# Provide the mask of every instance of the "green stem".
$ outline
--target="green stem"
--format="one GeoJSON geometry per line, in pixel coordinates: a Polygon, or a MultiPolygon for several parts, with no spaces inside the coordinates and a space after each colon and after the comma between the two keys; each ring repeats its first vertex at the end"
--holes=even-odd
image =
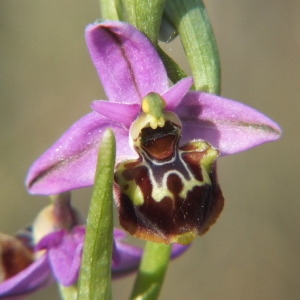
{"type": "Polygon", "coordinates": [[[112,130],[106,130],[103,136],[103,139],[100,146],[94,188],[88,216],[87,223],[84,249],[79,281],[79,300],[94,300],[96,299],[107,300],[111,299],[111,267],[113,236],[113,195],[112,191],[113,187],[114,168],[115,160],[115,139],[112,130]]]}
{"type": "Polygon", "coordinates": [[[165,12],[169,20],[172,21],[179,34],[186,54],[193,73],[195,87],[196,89],[216,94],[220,94],[220,78],[221,74],[219,57],[216,43],[211,25],[204,5],[201,0],[167,0],[166,3],[165,12]]]}
{"type": "Polygon", "coordinates": [[[163,12],[165,4],[165,0],[123,0],[125,10],[127,16],[126,21],[130,23],[145,34],[152,42],[155,46],[157,44],[160,26],[163,12]]]}
{"type": "Polygon", "coordinates": [[[168,265],[170,257],[171,249],[171,245],[160,244],[151,242],[147,242],[142,260],[136,280],[134,288],[130,299],[147,300],[154,300],[158,298],[163,282],[168,265]]]}
{"type": "Polygon", "coordinates": [[[118,9],[120,0],[101,0],[99,1],[100,7],[101,17],[104,19],[115,20],[119,20],[120,18],[120,12],[118,9]]]}

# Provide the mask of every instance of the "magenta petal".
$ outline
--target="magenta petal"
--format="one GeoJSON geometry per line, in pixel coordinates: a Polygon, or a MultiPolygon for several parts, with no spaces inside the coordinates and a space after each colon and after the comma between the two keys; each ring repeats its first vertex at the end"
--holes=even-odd
{"type": "Polygon", "coordinates": [[[0,283],[0,299],[11,296],[23,295],[34,291],[46,286],[52,282],[52,278],[48,260],[46,255],[44,255],[33,263],[30,266],[11,278],[0,283]]]}
{"type": "Polygon", "coordinates": [[[143,252],[142,248],[136,246],[130,245],[124,242],[124,239],[126,239],[127,234],[122,230],[114,228],[114,233],[113,257],[112,262],[112,274],[113,278],[117,278],[128,274],[138,269],[138,268],[143,252]]]}
{"type": "Polygon", "coordinates": [[[120,241],[124,240],[127,236],[127,234],[124,230],[116,228],[114,228],[113,234],[114,238],[116,241],[120,241]]]}
{"type": "Polygon", "coordinates": [[[166,72],[162,62],[159,56],[149,40],[139,31],[131,25],[126,23],[115,21],[106,21],[101,23],[91,24],[86,29],[86,41],[93,62],[100,78],[108,99],[114,102],[135,103],[139,103],[144,96],[150,92],[164,93],[168,88],[168,80],[166,72]]]}
{"type": "Polygon", "coordinates": [[[124,124],[128,129],[139,113],[141,108],[139,104],[125,104],[113,102],[97,100],[93,101],[91,106],[93,110],[106,117],[106,118],[114,120],[115,122],[124,124]]]}
{"type": "Polygon", "coordinates": [[[55,247],[57,247],[62,241],[65,235],[65,231],[64,230],[60,230],[58,231],[52,232],[43,237],[38,243],[35,248],[35,249],[39,251],[40,250],[49,249],[55,247]]]}
{"type": "Polygon", "coordinates": [[[83,248],[84,240],[84,236],[79,233],[74,233],[70,234],[66,234],[61,243],[58,247],[49,249],[48,252],[49,259],[54,275],[60,283],[61,283],[65,286],[69,286],[75,283],[78,279],[81,261],[81,257],[83,248]]]}
{"type": "Polygon", "coordinates": [[[171,259],[174,259],[180,256],[188,250],[192,244],[185,245],[177,244],[173,244],[172,246],[171,259]]]}
{"type": "Polygon", "coordinates": [[[193,91],[188,93],[177,107],[175,111],[179,116],[183,124],[182,143],[186,143],[193,139],[202,139],[207,141],[220,150],[222,155],[227,155],[237,153],[259,145],[279,138],[281,133],[281,129],[276,123],[266,116],[258,111],[244,104],[207,93],[193,91]]]}
{"type": "Polygon", "coordinates": [[[39,249],[43,248],[47,249],[47,253],[50,264],[54,275],[58,282],[59,282],[65,286],[69,286],[73,284],[78,281],[79,271],[81,262],[81,258],[84,242],[84,236],[85,232],[84,227],[80,226],[76,226],[71,232],[68,232],[63,230],[52,233],[48,235],[42,239],[38,246],[39,249]]]}
{"type": "Polygon", "coordinates": [[[162,96],[166,102],[166,108],[171,111],[175,109],[179,104],[182,100],[182,99],[187,93],[193,84],[193,79],[192,77],[188,77],[181,80],[174,85],[166,92],[162,95],[162,96]]]}
{"type": "Polygon", "coordinates": [[[66,191],[92,185],[93,184],[99,145],[105,129],[112,128],[116,136],[117,144],[117,159],[124,159],[129,157],[135,157],[136,155],[131,149],[128,143],[128,129],[124,126],[102,116],[95,112],[92,112],[79,120],[51,147],[31,166],[26,181],[27,186],[30,192],[34,194],[43,194],[47,195],[60,193],[66,191]]]}
{"type": "Polygon", "coordinates": [[[142,255],[143,251],[141,248],[131,245],[120,242],[115,241],[113,254],[112,269],[112,276],[115,278],[126,275],[138,269],[139,265],[142,255]]]}

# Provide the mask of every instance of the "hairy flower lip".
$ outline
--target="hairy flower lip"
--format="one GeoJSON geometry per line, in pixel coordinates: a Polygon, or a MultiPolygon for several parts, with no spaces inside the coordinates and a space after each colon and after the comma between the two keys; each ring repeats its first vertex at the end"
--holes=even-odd
{"type": "Polygon", "coordinates": [[[281,129],[276,123],[266,116],[247,105],[215,95],[197,91],[189,91],[192,84],[192,78],[184,78],[172,87],[168,88],[168,79],[162,62],[155,49],[147,38],[130,24],[116,21],[105,21],[89,25],[86,30],[86,41],[93,62],[101,80],[109,101],[93,101],[92,106],[94,111],[86,115],[79,120],[31,166],[26,180],[26,184],[30,193],[37,194],[49,195],[93,185],[99,143],[106,128],[110,128],[115,132],[117,142],[116,155],[117,162],[126,159],[136,158],[136,154],[130,146],[128,139],[130,125],[139,114],[142,97],[151,92],[159,93],[166,100],[166,109],[175,112],[181,120],[183,125],[181,144],[197,139],[205,140],[218,149],[222,156],[234,154],[279,138],[281,134],[281,129]]]}

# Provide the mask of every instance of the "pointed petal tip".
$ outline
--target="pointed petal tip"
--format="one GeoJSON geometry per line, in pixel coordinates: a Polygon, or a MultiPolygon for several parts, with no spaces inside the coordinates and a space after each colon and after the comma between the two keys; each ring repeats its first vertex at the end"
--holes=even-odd
{"type": "Polygon", "coordinates": [[[192,243],[185,245],[177,244],[173,244],[172,247],[171,258],[174,259],[180,256],[184,253],[191,247],[192,243]]]}
{"type": "Polygon", "coordinates": [[[91,108],[98,113],[107,118],[111,120],[113,120],[117,123],[123,124],[126,128],[129,128],[134,120],[138,114],[140,110],[140,105],[138,104],[131,104],[106,101],[98,100],[94,100],[91,105],[91,108]]]}
{"type": "Polygon", "coordinates": [[[75,123],[40,157],[35,162],[31,167],[26,178],[26,186],[31,194],[52,195],[71,190],[93,185],[99,145],[106,127],[113,130],[117,140],[117,159],[134,156],[135,154],[128,144],[128,129],[123,125],[112,120],[102,116],[95,111],[83,117],[75,123]]]}
{"type": "Polygon", "coordinates": [[[229,155],[244,151],[268,142],[278,140],[282,134],[282,130],[278,124],[264,114],[253,108],[242,103],[215,95],[202,92],[190,91],[183,99],[180,104],[176,107],[175,111],[179,116],[183,124],[182,143],[185,143],[192,139],[202,139],[207,141],[216,148],[219,149],[222,156],[229,155]]]}
{"type": "MultiPolygon", "coordinates": [[[[28,174],[25,181],[25,186],[30,194],[35,195],[42,195],[46,196],[53,195],[76,189],[87,187],[93,185],[93,175],[89,175],[91,169],[87,170],[85,178],[80,178],[76,176],[77,172],[76,169],[81,167],[79,165],[84,163],[75,161],[72,166],[67,163],[68,159],[66,159],[64,165],[56,169],[49,163],[48,168],[42,169],[40,167],[40,163],[43,163],[44,158],[42,157],[33,164],[29,170],[28,174]],[[90,181],[88,177],[92,177],[90,181]]],[[[54,161],[53,166],[56,165],[54,161]]]]}
{"type": "Polygon", "coordinates": [[[245,108],[245,112],[249,111],[250,119],[252,114],[253,119],[252,121],[246,120],[246,117],[244,121],[242,116],[235,124],[236,128],[231,129],[231,132],[227,133],[226,132],[227,129],[224,129],[224,138],[227,134],[228,141],[223,140],[220,144],[221,156],[224,156],[239,153],[267,143],[276,141],[281,138],[282,134],[282,130],[280,126],[273,120],[261,112],[246,105],[242,104],[245,108]]]}
{"type": "Polygon", "coordinates": [[[174,85],[166,92],[161,96],[165,99],[165,100],[167,104],[167,109],[170,110],[174,110],[175,107],[179,104],[182,99],[187,93],[193,84],[193,78],[191,77],[186,77],[179,81],[174,85]]]}

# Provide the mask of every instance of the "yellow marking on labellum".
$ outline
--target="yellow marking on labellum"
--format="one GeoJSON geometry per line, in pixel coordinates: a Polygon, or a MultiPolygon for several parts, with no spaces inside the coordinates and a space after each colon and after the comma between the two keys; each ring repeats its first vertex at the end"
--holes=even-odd
{"type": "MultiPolygon", "coordinates": [[[[162,201],[165,197],[169,197],[173,200],[175,200],[175,196],[169,189],[167,185],[167,180],[171,174],[177,175],[180,179],[183,186],[181,191],[178,195],[183,199],[185,199],[189,191],[193,190],[194,186],[202,186],[206,184],[212,184],[208,173],[211,169],[211,163],[216,159],[218,155],[218,151],[213,148],[208,148],[208,143],[200,141],[202,142],[197,142],[197,145],[201,151],[207,151],[207,155],[203,156],[205,164],[199,162],[198,166],[201,171],[202,175],[202,181],[197,180],[186,163],[182,158],[183,151],[178,149],[177,157],[173,158],[170,163],[170,169],[163,174],[162,178],[158,181],[155,177],[153,167],[153,165],[160,165],[152,161],[146,153],[142,150],[142,155],[145,159],[142,164],[148,169],[149,173],[149,177],[152,184],[152,192],[151,197],[157,202],[162,201]],[[185,176],[179,171],[175,168],[180,164],[184,170],[185,176]],[[206,167],[208,164],[210,161],[210,166],[206,167]]],[[[162,164],[166,165],[167,161],[162,164]]]]}
{"type": "Polygon", "coordinates": [[[127,165],[132,163],[136,161],[134,160],[129,160],[131,161],[127,161],[124,163],[119,165],[117,172],[116,170],[116,175],[118,178],[118,183],[120,186],[122,190],[122,192],[128,196],[136,206],[142,205],[144,202],[144,196],[141,189],[136,183],[134,180],[126,180],[123,175],[127,168],[127,165]]]}
{"type": "Polygon", "coordinates": [[[134,205],[138,206],[143,204],[144,202],[144,197],[142,192],[139,186],[138,186],[131,181],[132,182],[127,182],[129,186],[129,188],[124,191],[124,193],[130,196],[134,204],[134,205]]]}
{"type": "Polygon", "coordinates": [[[184,233],[179,236],[177,240],[177,243],[184,245],[187,245],[191,243],[195,238],[197,234],[197,232],[186,232],[188,233],[184,233]]]}

